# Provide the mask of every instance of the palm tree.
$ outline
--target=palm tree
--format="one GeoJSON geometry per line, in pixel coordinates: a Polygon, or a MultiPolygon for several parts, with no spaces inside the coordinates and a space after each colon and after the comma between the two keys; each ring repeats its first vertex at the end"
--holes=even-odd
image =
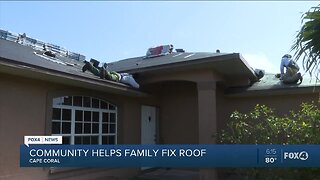
{"type": "Polygon", "coordinates": [[[318,7],[313,7],[307,12],[302,15],[302,23],[304,23],[301,29],[296,36],[295,42],[294,43],[291,49],[295,51],[295,59],[298,60],[301,56],[303,63],[303,67],[305,71],[310,73],[310,75],[315,75],[318,80],[318,76],[320,69],[319,67],[320,63],[320,5],[316,6],[318,7]]]}

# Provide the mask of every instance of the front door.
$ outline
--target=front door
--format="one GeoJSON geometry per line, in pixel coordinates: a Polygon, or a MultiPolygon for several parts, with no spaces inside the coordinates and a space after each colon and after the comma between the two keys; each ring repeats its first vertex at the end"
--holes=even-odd
{"type": "Polygon", "coordinates": [[[147,106],[143,105],[141,108],[141,144],[156,144],[156,107],[151,106],[147,106]]]}

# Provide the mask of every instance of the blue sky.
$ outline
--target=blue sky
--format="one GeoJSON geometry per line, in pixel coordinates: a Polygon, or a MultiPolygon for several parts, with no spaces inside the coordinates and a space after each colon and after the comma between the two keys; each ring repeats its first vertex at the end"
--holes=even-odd
{"type": "Polygon", "coordinates": [[[94,58],[104,62],[114,61],[144,55],[149,47],[165,44],[173,44],[175,48],[182,48],[189,52],[214,52],[218,49],[225,53],[230,53],[234,52],[241,53],[251,66],[264,69],[268,72],[278,72],[280,60],[283,54],[290,52],[290,48],[301,25],[301,15],[313,6],[317,6],[320,2],[312,1],[286,1],[282,2],[270,1],[265,2],[259,1],[208,1],[204,2],[180,1],[175,2],[165,1],[116,2],[102,1],[91,2],[79,1],[58,1],[34,2],[30,1],[22,2],[0,1],[0,28],[18,33],[25,33],[30,37],[61,46],[73,51],[86,55],[87,59],[94,58]]]}

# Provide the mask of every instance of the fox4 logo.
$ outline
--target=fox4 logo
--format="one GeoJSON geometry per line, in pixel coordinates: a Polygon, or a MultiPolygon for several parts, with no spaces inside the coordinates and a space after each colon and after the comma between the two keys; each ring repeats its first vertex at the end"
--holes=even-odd
{"type": "Polygon", "coordinates": [[[301,151],[303,152],[284,152],[284,159],[299,160],[300,160],[304,161],[308,159],[309,155],[306,151],[301,151]]]}

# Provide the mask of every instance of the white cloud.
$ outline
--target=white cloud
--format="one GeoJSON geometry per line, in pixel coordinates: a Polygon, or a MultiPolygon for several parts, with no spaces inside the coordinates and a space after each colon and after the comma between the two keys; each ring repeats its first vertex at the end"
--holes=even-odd
{"type": "Polygon", "coordinates": [[[261,69],[265,70],[265,72],[272,73],[279,73],[279,67],[271,62],[265,54],[261,53],[254,53],[256,54],[248,53],[241,54],[250,66],[254,68],[261,69]]]}

